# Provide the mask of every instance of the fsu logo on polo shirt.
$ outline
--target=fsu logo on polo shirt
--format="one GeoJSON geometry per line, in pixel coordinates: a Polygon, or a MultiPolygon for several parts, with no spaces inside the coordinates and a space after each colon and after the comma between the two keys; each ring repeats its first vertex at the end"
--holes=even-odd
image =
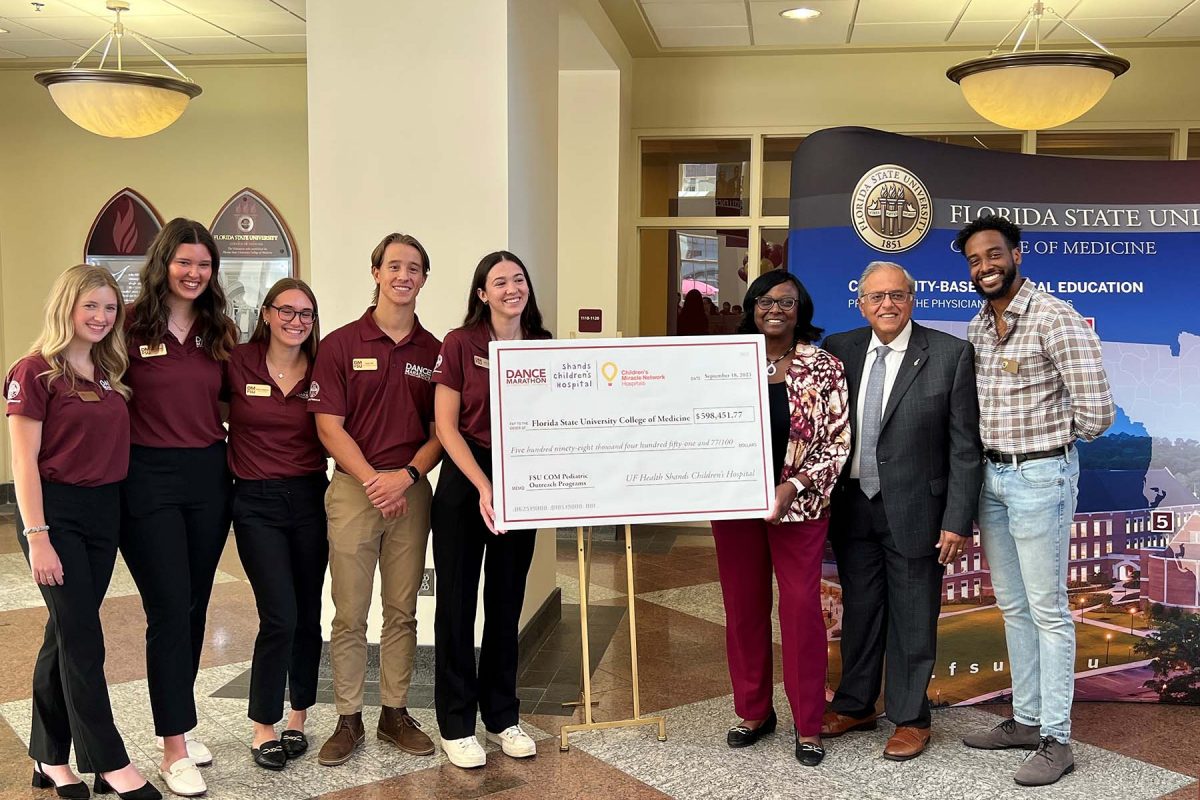
{"type": "Polygon", "coordinates": [[[311,383],[307,392],[307,396],[305,399],[317,401],[320,388],[318,382],[314,380],[311,383]]]}
{"type": "Polygon", "coordinates": [[[916,247],[924,238],[932,226],[932,201],[928,191],[919,178],[903,167],[891,163],[874,167],[861,177],[851,196],[851,217],[853,226],[862,241],[873,249],[886,253],[900,253],[916,247]]]}
{"type": "Polygon", "coordinates": [[[20,383],[16,380],[12,380],[9,385],[7,391],[7,400],[10,402],[19,402],[18,398],[21,388],[20,383]]]}
{"type": "Polygon", "coordinates": [[[101,379],[99,382],[100,387],[106,391],[112,391],[111,385],[107,379],[101,379]]]}

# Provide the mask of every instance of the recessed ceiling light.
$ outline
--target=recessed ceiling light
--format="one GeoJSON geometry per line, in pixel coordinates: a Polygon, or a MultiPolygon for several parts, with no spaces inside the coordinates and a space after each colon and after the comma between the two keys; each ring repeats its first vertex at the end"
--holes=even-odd
{"type": "Polygon", "coordinates": [[[793,20],[805,21],[813,19],[821,15],[822,11],[805,7],[798,7],[785,10],[780,12],[780,16],[793,20]]]}

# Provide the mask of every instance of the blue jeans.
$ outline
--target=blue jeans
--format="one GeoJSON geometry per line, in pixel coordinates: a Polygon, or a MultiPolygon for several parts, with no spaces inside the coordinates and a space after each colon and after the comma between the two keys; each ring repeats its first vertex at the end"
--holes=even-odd
{"type": "Polygon", "coordinates": [[[1003,616],[1012,678],[1014,719],[1023,724],[1040,727],[1040,733],[1066,743],[1070,735],[1070,714],[1074,691],[1075,629],[1068,602],[1066,588],[1070,532],[1078,496],[1079,463],[1077,451],[1072,447],[1068,455],[1022,462],[1019,466],[987,462],[978,513],[981,542],[988,561],[997,602],[1003,616]]]}

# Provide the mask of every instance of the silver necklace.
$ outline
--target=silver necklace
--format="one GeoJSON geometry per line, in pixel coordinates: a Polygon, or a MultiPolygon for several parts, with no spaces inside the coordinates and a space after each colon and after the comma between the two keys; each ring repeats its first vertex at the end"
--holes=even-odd
{"type": "Polygon", "coordinates": [[[771,360],[768,355],[766,359],[767,362],[766,373],[768,377],[772,377],[777,373],[777,369],[776,365],[781,361],[794,352],[798,340],[793,342],[790,348],[777,358],[771,360]]]}

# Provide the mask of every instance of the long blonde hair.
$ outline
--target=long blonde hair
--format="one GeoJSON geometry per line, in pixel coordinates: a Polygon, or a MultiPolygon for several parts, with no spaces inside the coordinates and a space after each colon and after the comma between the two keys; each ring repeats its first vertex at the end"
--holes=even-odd
{"type": "Polygon", "coordinates": [[[80,297],[95,289],[110,288],[117,300],[117,312],[113,328],[101,341],[93,344],[90,351],[93,363],[103,371],[112,388],[128,400],[132,391],[122,380],[129,364],[124,332],[125,310],[118,284],[106,268],[83,264],[68,268],[57,279],[46,302],[43,330],[31,349],[29,355],[40,355],[49,365],[49,370],[43,374],[49,383],[62,376],[67,381],[72,392],[76,391],[76,382],[80,377],[64,356],[65,350],[75,337],[73,315],[80,297]]]}

